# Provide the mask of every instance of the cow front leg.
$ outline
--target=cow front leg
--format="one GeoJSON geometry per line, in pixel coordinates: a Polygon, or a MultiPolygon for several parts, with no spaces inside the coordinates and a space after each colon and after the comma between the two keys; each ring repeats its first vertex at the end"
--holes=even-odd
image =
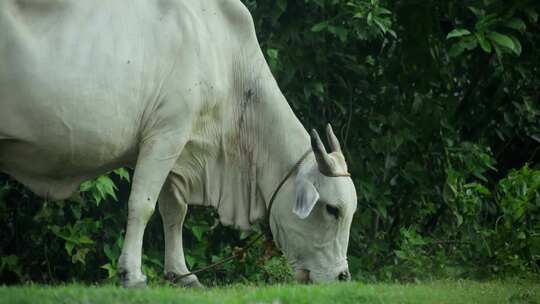
{"type": "Polygon", "coordinates": [[[178,192],[168,180],[165,184],[158,199],[159,203],[159,210],[162,217],[165,241],[164,268],[165,278],[174,283],[186,287],[201,288],[203,286],[195,275],[191,275],[180,279],[178,277],[189,272],[185,262],[183,247],[182,232],[183,223],[188,210],[188,206],[183,200],[178,192]]]}
{"type": "Polygon", "coordinates": [[[157,199],[162,187],[184,144],[174,144],[176,138],[166,137],[148,140],[141,145],[134,175],[128,206],[128,212],[127,227],[121,255],[118,264],[120,278],[124,287],[142,287],[146,285],[146,277],[141,270],[141,260],[144,231],[147,223],[154,211],[157,199]]]}

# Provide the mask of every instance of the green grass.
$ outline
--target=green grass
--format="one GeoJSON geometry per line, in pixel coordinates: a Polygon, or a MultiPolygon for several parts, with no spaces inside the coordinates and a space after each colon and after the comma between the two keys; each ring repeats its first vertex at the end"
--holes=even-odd
{"type": "Polygon", "coordinates": [[[39,286],[5,287],[0,287],[0,303],[89,303],[224,303],[378,303],[521,303],[540,304],[540,285],[536,283],[510,282],[493,282],[483,283],[468,281],[436,281],[438,282],[411,284],[373,284],[351,283],[306,286],[300,285],[279,285],[264,287],[238,285],[229,287],[201,290],[188,290],[180,288],[164,287],[151,287],[140,290],[129,290],[114,286],[89,286],[71,285],[56,287],[39,286]]]}

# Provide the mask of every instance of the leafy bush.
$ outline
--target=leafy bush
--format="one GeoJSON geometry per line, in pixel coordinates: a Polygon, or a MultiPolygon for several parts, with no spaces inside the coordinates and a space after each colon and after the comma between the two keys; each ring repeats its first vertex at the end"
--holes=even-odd
{"type": "Polygon", "coordinates": [[[531,170],[527,164],[519,171],[514,170],[505,178],[499,182],[496,197],[497,205],[500,211],[500,215],[495,224],[493,238],[495,249],[493,253],[495,261],[494,271],[510,271],[525,272],[532,269],[539,273],[540,267],[540,170],[531,170]]]}

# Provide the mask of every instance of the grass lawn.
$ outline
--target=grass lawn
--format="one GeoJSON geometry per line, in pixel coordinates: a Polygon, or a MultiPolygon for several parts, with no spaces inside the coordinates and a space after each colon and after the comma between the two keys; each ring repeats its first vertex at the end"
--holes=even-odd
{"type": "Polygon", "coordinates": [[[464,303],[533,303],[540,304],[540,284],[531,282],[494,282],[482,283],[470,281],[436,281],[436,282],[412,284],[376,284],[348,283],[304,286],[300,285],[277,285],[265,287],[238,285],[227,287],[202,290],[190,290],[168,287],[151,287],[139,290],[128,290],[114,286],[89,286],[71,285],[56,287],[39,286],[35,285],[18,287],[0,287],[0,303],[86,303],[159,303],[303,303],[464,303]]]}

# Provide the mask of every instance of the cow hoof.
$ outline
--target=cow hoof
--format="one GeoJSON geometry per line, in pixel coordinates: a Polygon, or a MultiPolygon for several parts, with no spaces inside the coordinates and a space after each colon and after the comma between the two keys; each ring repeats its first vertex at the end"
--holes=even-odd
{"type": "Polygon", "coordinates": [[[145,288],[147,284],[146,285],[147,280],[146,276],[142,274],[136,275],[130,275],[129,273],[125,272],[120,272],[119,275],[121,283],[124,288],[145,288]]]}
{"type": "Polygon", "coordinates": [[[184,284],[183,287],[188,288],[199,289],[203,289],[206,287],[201,283],[200,283],[198,279],[196,279],[191,282],[184,284]]]}
{"type": "Polygon", "coordinates": [[[146,281],[132,282],[127,282],[127,281],[123,283],[123,286],[126,288],[140,289],[148,287],[147,286],[146,281]]]}
{"type": "Polygon", "coordinates": [[[189,288],[194,288],[196,289],[201,288],[205,288],[205,286],[199,282],[198,278],[194,275],[191,275],[187,277],[180,278],[181,275],[180,275],[173,273],[168,273],[165,275],[165,279],[175,285],[180,287],[189,288]]]}

